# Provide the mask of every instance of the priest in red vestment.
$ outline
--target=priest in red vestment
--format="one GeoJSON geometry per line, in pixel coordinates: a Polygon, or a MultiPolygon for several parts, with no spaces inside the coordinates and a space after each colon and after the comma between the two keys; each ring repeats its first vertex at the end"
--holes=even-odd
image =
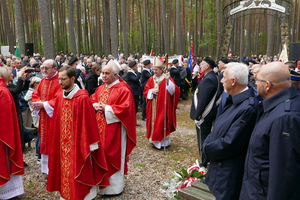
{"type": "Polygon", "coordinates": [[[96,111],[96,115],[100,136],[102,139],[108,167],[108,172],[107,176],[109,177],[110,186],[100,191],[100,194],[105,195],[113,195],[120,194],[123,190],[124,186],[124,174],[127,174],[127,163],[131,152],[136,145],[136,120],[134,99],[133,94],[130,88],[123,80],[118,78],[119,68],[112,60],[102,69],[102,75],[103,83],[90,98],[96,111]]]}
{"type": "Polygon", "coordinates": [[[40,112],[39,113],[40,117],[39,124],[40,144],[40,148],[42,168],[42,173],[48,174],[48,160],[49,148],[48,150],[50,132],[49,131],[51,127],[51,120],[47,113],[47,112],[51,112],[51,108],[48,102],[54,98],[57,92],[61,90],[58,80],[58,74],[56,61],[51,59],[47,59],[43,64],[41,68],[42,72],[45,77],[41,81],[38,87],[32,94],[32,100],[33,104],[32,105],[36,113],[40,112]]]}
{"type": "Polygon", "coordinates": [[[1,110],[0,115],[0,123],[1,121],[0,130],[0,194],[0,199],[9,199],[24,193],[23,183],[21,175],[24,174],[24,168],[22,150],[20,135],[19,131],[18,120],[15,105],[13,98],[11,94],[7,88],[8,78],[7,70],[3,66],[0,70],[0,106],[1,110]]]}
{"type": "Polygon", "coordinates": [[[53,118],[53,122],[51,130],[49,149],[49,171],[47,183],[47,190],[51,192],[56,191],[60,192],[61,199],[71,200],[94,199],[97,195],[98,185],[103,188],[109,185],[108,178],[106,174],[108,171],[106,161],[102,144],[98,130],[94,109],[91,102],[87,91],[79,88],[78,84],[74,84],[75,78],[75,69],[70,66],[64,66],[59,71],[59,82],[63,91],[58,92],[55,100],[49,102],[50,106],[54,108],[53,113],[49,113],[53,118]]]}
{"type": "Polygon", "coordinates": [[[150,78],[145,86],[143,93],[147,102],[146,119],[147,133],[147,137],[150,141],[157,149],[161,149],[164,145],[169,146],[171,141],[169,136],[171,132],[176,131],[176,110],[179,99],[180,94],[180,90],[175,84],[173,80],[169,75],[163,73],[163,63],[156,57],[154,57],[153,66],[154,76],[150,78]],[[166,100],[166,138],[164,138],[165,101],[165,94],[167,91],[166,100]]]}

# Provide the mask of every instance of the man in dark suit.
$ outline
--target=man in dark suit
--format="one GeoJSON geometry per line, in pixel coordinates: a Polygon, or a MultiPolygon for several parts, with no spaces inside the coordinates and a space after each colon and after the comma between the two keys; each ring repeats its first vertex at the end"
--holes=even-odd
{"type": "Polygon", "coordinates": [[[84,74],[81,70],[76,68],[77,66],[78,62],[78,58],[76,56],[74,57],[73,57],[69,60],[68,65],[72,66],[75,70],[76,69],[76,73],[75,82],[79,87],[81,89],[85,89],[85,78],[84,74]]]}
{"type": "MultiPolygon", "coordinates": [[[[151,72],[150,67],[151,69],[151,65],[150,60],[146,60],[143,62],[144,66],[143,70],[141,74],[142,91],[144,91],[145,86],[147,83],[149,78],[153,76],[153,72],[151,72]]],[[[144,95],[142,95],[143,102],[142,107],[142,120],[145,121],[146,121],[146,101],[144,95]]]]}
{"type": "Polygon", "coordinates": [[[291,85],[290,75],[287,67],[282,62],[272,62],[266,65],[263,65],[257,76],[256,81],[258,93],[264,100],[259,106],[257,121],[251,136],[245,163],[244,176],[240,195],[240,199],[281,200],[285,199],[292,200],[298,200],[300,196],[300,123],[300,97],[295,87],[291,85]]]}
{"type": "Polygon", "coordinates": [[[226,67],[225,65],[229,63],[229,61],[226,57],[222,57],[218,63],[218,65],[220,73],[218,76],[219,86],[219,88],[216,99],[219,100],[220,97],[221,99],[221,96],[224,90],[223,83],[222,85],[221,81],[223,77],[224,69],[225,71],[226,67]]]}
{"type": "Polygon", "coordinates": [[[212,131],[205,140],[203,144],[203,155],[210,159],[210,164],[205,181],[213,195],[218,199],[238,200],[240,192],[243,174],[244,163],[246,155],[249,140],[254,127],[257,114],[257,109],[258,103],[255,97],[253,88],[249,88],[247,85],[248,81],[248,68],[246,65],[239,63],[230,63],[223,74],[222,83],[230,96],[228,97],[223,111],[217,120],[216,120],[212,131]]]}
{"type": "Polygon", "coordinates": [[[204,75],[203,79],[199,83],[195,92],[192,99],[192,103],[191,107],[190,116],[191,119],[195,120],[197,133],[198,144],[198,148],[202,163],[201,162],[201,166],[207,167],[208,159],[203,156],[201,152],[203,142],[211,131],[213,121],[215,120],[217,109],[215,102],[216,102],[216,98],[218,87],[218,79],[216,75],[213,70],[216,65],[213,59],[209,57],[205,57],[201,63],[201,70],[204,75]]]}
{"type": "Polygon", "coordinates": [[[181,66],[179,66],[179,62],[178,59],[174,59],[172,62],[173,65],[171,66],[170,71],[170,75],[171,77],[174,81],[176,85],[180,88],[181,82],[181,75],[180,77],[181,66]]]}
{"type": "MultiPolygon", "coordinates": [[[[136,113],[137,113],[139,102],[139,97],[141,94],[141,87],[140,80],[141,72],[140,74],[137,70],[137,63],[135,61],[131,61],[129,64],[130,69],[128,70],[127,77],[127,82],[128,84],[131,88],[134,96],[135,106],[136,113]]],[[[138,123],[137,126],[140,126],[138,123]]]]}

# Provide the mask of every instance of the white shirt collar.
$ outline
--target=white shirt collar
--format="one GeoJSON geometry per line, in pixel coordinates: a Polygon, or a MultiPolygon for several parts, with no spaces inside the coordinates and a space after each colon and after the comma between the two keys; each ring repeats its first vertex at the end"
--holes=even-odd
{"type": "Polygon", "coordinates": [[[113,82],[109,84],[106,84],[106,87],[109,88],[110,88],[120,82],[118,78],[117,80],[116,80],[113,82]]]}

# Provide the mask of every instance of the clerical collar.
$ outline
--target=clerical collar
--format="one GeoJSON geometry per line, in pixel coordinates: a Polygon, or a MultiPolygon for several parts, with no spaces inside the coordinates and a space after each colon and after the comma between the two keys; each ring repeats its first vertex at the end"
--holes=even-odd
{"type": "Polygon", "coordinates": [[[118,78],[117,80],[116,80],[113,82],[109,84],[106,84],[106,87],[109,88],[110,88],[120,82],[118,78]]]}
{"type": "Polygon", "coordinates": [[[68,99],[72,99],[73,97],[78,91],[80,89],[78,85],[76,84],[74,84],[74,87],[69,91],[64,90],[63,97],[68,99]]]}
{"type": "Polygon", "coordinates": [[[58,71],[56,71],[54,75],[49,78],[46,77],[46,79],[50,79],[57,75],[58,71]]]}

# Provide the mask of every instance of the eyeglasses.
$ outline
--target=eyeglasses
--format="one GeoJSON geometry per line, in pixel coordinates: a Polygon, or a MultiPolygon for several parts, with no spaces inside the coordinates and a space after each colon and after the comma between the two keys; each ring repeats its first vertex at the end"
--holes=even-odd
{"type": "Polygon", "coordinates": [[[59,78],[59,81],[65,81],[69,79],[70,78],[59,78]]]}
{"type": "Polygon", "coordinates": [[[45,70],[46,71],[54,67],[40,67],[41,70],[45,70]]]}
{"type": "Polygon", "coordinates": [[[262,82],[268,82],[273,86],[274,86],[272,82],[270,81],[256,78],[255,79],[254,78],[255,82],[261,81],[262,82]]]}

